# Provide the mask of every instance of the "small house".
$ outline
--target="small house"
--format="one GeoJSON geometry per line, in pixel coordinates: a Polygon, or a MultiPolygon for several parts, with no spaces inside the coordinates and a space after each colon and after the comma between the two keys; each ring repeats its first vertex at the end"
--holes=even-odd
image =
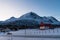
{"type": "Polygon", "coordinates": [[[40,25],[40,29],[49,29],[51,26],[51,24],[41,22],[40,25]]]}

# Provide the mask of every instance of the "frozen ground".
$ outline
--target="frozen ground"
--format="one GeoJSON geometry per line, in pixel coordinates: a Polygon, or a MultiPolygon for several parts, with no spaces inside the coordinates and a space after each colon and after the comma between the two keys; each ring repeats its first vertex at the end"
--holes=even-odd
{"type": "Polygon", "coordinates": [[[49,29],[45,30],[35,29],[28,29],[16,31],[12,32],[14,31],[10,32],[14,35],[31,35],[29,36],[34,35],[38,36],[41,35],[60,35],[60,28],[55,28],[57,29],[49,29]]]}
{"type": "Polygon", "coordinates": [[[12,39],[9,37],[0,37],[0,40],[60,40],[60,38],[31,38],[19,37],[12,37],[12,39]]]}
{"type": "Polygon", "coordinates": [[[8,35],[5,33],[6,34],[2,33],[0,35],[0,40],[60,40],[60,28],[55,28],[57,29],[49,29],[45,30],[33,29],[28,29],[15,31],[14,31],[9,32],[13,34],[12,35],[8,35]]]}

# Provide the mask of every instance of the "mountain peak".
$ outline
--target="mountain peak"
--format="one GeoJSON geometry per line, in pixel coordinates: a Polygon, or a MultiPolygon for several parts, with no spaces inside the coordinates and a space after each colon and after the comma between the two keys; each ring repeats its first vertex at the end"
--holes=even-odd
{"type": "Polygon", "coordinates": [[[16,18],[12,16],[10,19],[14,19],[16,18]]]}
{"type": "Polygon", "coordinates": [[[37,14],[33,12],[29,12],[29,14],[32,14],[30,15],[35,14],[37,14]]]}
{"type": "Polygon", "coordinates": [[[50,19],[54,21],[54,22],[58,22],[58,21],[55,17],[51,16],[47,18],[50,19]]]}
{"type": "Polygon", "coordinates": [[[27,13],[21,16],[20,18],[24,18],[22,19],[27,18],[29,19],[30,18],[35,18],[33,19],[40,18],[40,16],[33,12],[28,12],[30,13],[27,13]]]}
{"type": "Polygon", "coordinates": [[[17,19],[18,18],[12,17],[6,20],[7,21],[13,21],[17,19]]]}
{"type": "Polygon", "coordinates": [[[30,13],[26,13],[32,16],[38,15],[37,14],[33,12],[28,12],[30,13]]]}

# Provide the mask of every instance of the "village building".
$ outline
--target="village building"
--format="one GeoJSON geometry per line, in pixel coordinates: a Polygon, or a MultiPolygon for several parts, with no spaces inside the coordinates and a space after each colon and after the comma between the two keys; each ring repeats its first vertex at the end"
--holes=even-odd
{"type": "Polygon", "coordinates": [[[40,25],[40,29],[48,29],[52,27],[51,24],[41,22],[40,25]]]}

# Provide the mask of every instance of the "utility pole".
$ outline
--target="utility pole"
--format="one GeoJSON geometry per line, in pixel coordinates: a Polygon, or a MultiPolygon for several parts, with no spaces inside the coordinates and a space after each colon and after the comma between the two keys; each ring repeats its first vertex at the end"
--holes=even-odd
{"type": "Polygon", "coordinates": [[[25,27],[25,37],[26,35],[26,25],[25,27]]]}
{"type": "Polygon", "coordinates": [[[11,38],[8,40],[13,40],[12,37],[12,33],[7,33],[7,35],[11,38]]]}

